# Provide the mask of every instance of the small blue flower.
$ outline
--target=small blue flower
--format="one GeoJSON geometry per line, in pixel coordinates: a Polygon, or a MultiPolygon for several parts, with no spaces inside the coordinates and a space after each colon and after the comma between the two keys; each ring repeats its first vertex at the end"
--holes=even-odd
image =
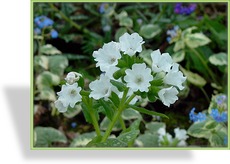
{"type": "Polygon", "coordinates": [[[167,34],[169,36],[165,39],[169,42],[167,43],[170,43],[172,39],[178,36],[180,28],[179,30],[179,26],[175,25],[177,26],[175,26],[171,29],[167,30],[167,34]]]}
{"type": "Polygon", "coordinates": [[[205,114],[200,112],[196,114],[195,114],[194,110],[195,112],[195,108],[192,108],[192,109],[189,114],[189,117],[191,121],[196,122],[202,122],[206,120],[206,115],[205,114]]]}
{"type": "Polygon", "coordinates": [[[224,139],[224,145],[227,146],[228,144],[228,136],[225,136],[224,139]]]}
{"type": "Polygon", "coordinates": [[[76,128],[77,127],[77,123],[76,122],[72,122],[71,125],[72,128],[76,128]]]}
{"type": "Polygon", "coordinates": [[[34,34],[38,35],[41,34],[41,29],[37,28],[34,29],[34,34]]]}
{"type": "Polygon", "coordinates": [[[174,13],[184,15],[189,15],[193,12],[194,12],[197,6],[196,4],[190,4],[186,6],[184,5],[181,4],[183,3],[176,3],[176,5],[174,7],[174,13]]]}
{"type": "Polygon", "coordinates": [[[219,105],[223,104],[227,97],[225,96],[227,95],[218,95],[216,98],[216,103],[219,105]]]}
{"type": "Polygon", "coordinates": [[[39,16],[35,18],[34,21],[34,22],[38,28],[42,29],[49,26],[52,26],[54,22],[52,22],[54,21],[49,18],[45,16],[39,16]]]}
{"type": "Polygon", "coordinates": [[[227,112],[225,112],[219,113],[218,109],[212,109],[211,112],[211,114],[210,114],[216,122],[227,122],[227,112]]]}
{"type": "Polygon", "coordinates": [[[105,13],[105,5],[107,4],[103,3],[102,3],[99,8],[99,12],[102,14],[105,13]]]}
{"type": "Polygon", "coordinates": [[[52,29],[50,33],[51,37],[53,38],[57,38],[58,36],[58,32],[56,30],[52,29]]]}

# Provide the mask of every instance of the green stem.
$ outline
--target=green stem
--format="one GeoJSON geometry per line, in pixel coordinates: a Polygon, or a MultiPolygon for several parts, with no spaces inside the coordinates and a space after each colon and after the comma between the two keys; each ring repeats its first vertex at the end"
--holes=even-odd
{"type": "Polygon", "coordinates": [[[119,120],[123,131],[127,130],[126,129],[125,123],[121,116],[120,115],[119,120]]]}
{"type": "Polygon", "coordinates": [[[125,102],[128,91],[128,89],[127,89],[123,92],[123,96],[119,105],[118,110],[116,110],[116,111],[111,122],[110,123],[103,137],[101,142],[105,142],[106,140],[109,136],[112,130],[112,129],[117,121],[120,117],[121,114],[125,107],[125,102]]]}
{"type": "Polygon", "coordinates": [[[92,99],[89,99],[89,103],[86,98],[86,97],[83,96],[82,100],[85,104],[87,107],[87,108],[89,111],[90,116],[92,120],[92,123],[96,132],[97,136],[101,136],[100,128],[99,127],[98,122],[95,116],[95,112],[92,107],[92,99]]]}
{"type": "Polygon", "coordinates": [[[199,52],[198,52],[194,49],[190,48],[191,51],[194,52],[194,53],[200,60],[207,71],[211,77],[213,81],[217,84],[218,84],[213,73],[212,72],[209,68],[207,64],[200,54],[199,52]]]}
{"type": "Polygon", "coordinates": [[[61,11],[51,3],[49,4],[51,8],[60,14],[62,18],[68,22],[78,30],[83,32],[83,33],[87,34],[91,33],[85,28],[84,28],[78,24],[73,21],[68,17],[61,11]]]}

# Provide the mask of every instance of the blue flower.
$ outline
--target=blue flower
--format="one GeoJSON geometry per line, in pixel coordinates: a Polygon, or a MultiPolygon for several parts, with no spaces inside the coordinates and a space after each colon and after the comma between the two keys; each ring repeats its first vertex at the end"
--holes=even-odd
{"type": "Polygon", "coordinates": [[[77,127],[77,123],[76,122],[72,122],[71,125],[72,128],[76,128],[77,127]]]}
{"type": "Polygon", "coordinates": [[[216,103],[219,105],[223,104],[223,103],[226,99],[227,98],[226,95],[218,95],[216,98],[216,103]]]}
{"type": "Polygon", "coordinates": [[[196,4],[190,4],[186,6],[184,5],[181,4],[183,3],[176,3],[176,5],[174,7],[174,13],[184,15],[189,15],[193,12],[194,12],[197,6],[196,4]]]}
{"type": "Polygon", "coordinates": [[[105,5],[107,4],[103,3],[102,3],[99,8],[99,12],[102,14],[105,13],[105,5]]]}
{"type": "Polygon", "coordinates": [[[51,37],[53,38],[57,38],[58,36],[58,32],[56,30],[52,29],[50,33],[51,37]]]}
{"type": "Polygon", "coordinates": [[[227,122],[227,112],[223,112],[221,113],[217,110],[219,109],[212,109],[211,112],[211,114],[210,114],[216,122],[227,122]]]}
{"type": "Polygon", "coordinates": [[[189,117],[191,121],[196,122],[201,122],[206,120],[206,115],[205,114],[200,112],[196,114],[195,114],[194,110],[195,112],[195,108],[192,108],[192,109],[189,114],[189,117]]]}
{"type": "Polygon", "coordinates": [[[42,29],[49,26],[52,26],[54,22],[52,22],[54,21],[49,18],[45,16],[39,16],[35,18],[34,21],[34,22],[38,28],[42,29]]]}
{"type": "Polygon", "coordinates": [[[225,136],[224,139],[224,145],[227,146],[228,144],[228,136],[225,136]]]}
{"type": "Polygon", "coordinates": [[[37,35],[41,34],[41,29],[39,28],[35,28],[34,31],[35,34],[37,35]]]}
{"type": "Polygon", "coordinates": [[[175,25],[177,26],[175,26],[171,29],[166,31],[168,32],[167,33],[168,37],[166,39],[168,42],[169,44],[173,38],[177,37],[179,32],[178,33],[179,29],[180,31],[179,26],[175,25]]]}

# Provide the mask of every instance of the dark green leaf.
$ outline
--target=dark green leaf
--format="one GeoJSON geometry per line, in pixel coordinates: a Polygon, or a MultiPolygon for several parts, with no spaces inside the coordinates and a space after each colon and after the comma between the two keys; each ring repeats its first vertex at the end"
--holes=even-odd
{"type": "Polygon", "coordinates": [[[151,115],[163,117],[165,118],[168,118],[168,116],[164,115],[164,114],[153,111],[150,111],[144,108],[139,107],[132,105],[127,105],[131,108],[133,108],[133,109],[145,114],[149,115],[153,116],[151,115]]]}
{"type": "Polygon", "coordinates": [[[106,116],[111,120],[112,120],[114,113],[114,109],[108,104],[109,103],[102,99],[99,99],[99,103],[101,104],[101,107],[102,105],[105,111],[106,116]]]}

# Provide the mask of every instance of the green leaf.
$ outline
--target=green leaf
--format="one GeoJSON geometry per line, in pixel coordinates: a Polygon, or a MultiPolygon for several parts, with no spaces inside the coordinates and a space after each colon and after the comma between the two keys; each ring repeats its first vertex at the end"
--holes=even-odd
{"type": "Polygon", "coordinates": [[[173,61],[178,63],[179,62],[183,61],[185,57],[185,52],[186,51],[182,50],[180,51],[179,51],[173,54],[172,57],[173,61]]]}
{"type": "Polygon", "coordinates": [[[118,108],[120,103],[120,99],[116,93],[112,92],[111,91],[111,96],[109,98],[116,107],[118,108]]]}
{"type": "Polygon", "coordinates": [[[35,56],[34,59],[34,67],[37,68],[35,67],[40,67],[46,70],[48,69],[48,65],[49,61],[47,56],[41,55],[39,56],[35,56]]]}
{"type": "Polygon", "coordinates": [[[110,119],[108,120],[112,120],[114,113],[114,109],[108,104],[109,103],[102,99],[99,99],[99,104],[100,102],[101,106],[103,106],[105,113],[105,115],[110,119]]]}
{"type": "Polygon", "coordinates": [[[194,137],[200,138],[204,138],[208,139],[210,136],[211,135],[211,131],[208,129],[204,128],[207,122],[208,121],[203,121],[205,122],[196,122],[191,125],[187,131],[188,134],[194,137]]]}
{"type": "Polygon", "coordinates": [[[121,28],[119,28],[116,32],[115,37],[115,41],[117,41],[118,42],[120,37],[125,33],[127,32],[127,29],[123,27],[121,28]]]}
{"type": "Polygon", "coordinates": [[[174,48],[173,49],[174,52],[176,52],[182,49],[183,50],[185,46],[184,41],[182,40],[178,40],[175,44],[174,48]]]}
{"type": "Polygon", "coordinates": [[[225,146],[224,143],[224,139],[227,135],[227,131],[218,131],[214,133],[213,132],[209,139],[209,141],[212,147],[221,147],[225,146]]]}
{"type": "Polygon", "coordinates": [[[141,28],[139,32],[141,36],[142,36],[147,39],[150,39],[154,37],[161,32],[161,29],[159,25],[148,24],[146,25],[141,26],[141,28]]]}
{"type": "Polygon", "coordinates": [[[104,142],[100,143],[96,143],[95,146],[100,147],[127,147],[128,145],[124,142],[114,138],[110,138],[108,139],[104,142]]]}
{"type": "MultiPolygon", "coordinates": [[[[149,101],[154,102],[157,100],[158,93],[160,89],[160,88],[155,85],[151,85],[151,86],[148,93],[147,92],[149,101]]],[[[159,82],[162,84],[162,80],[155,80],[156,83],[159,82]]]]}
{"type": "Polygon", "coordinates": [[[144,108],[139,107],[132,105],[128,105],[129,107],[134,109],[135,110],[140,111],[138,112],[146,114],[149,115],[153,116],[151,115],[163,117],[165,118],[168,118],[168,116],[164,115],[164,114],[153,111],[150,111],[144,108]]]}
{"type": "Polygon", "coordinates": [[[43,45],[40,49],[40,52],[47,55],[52,55],[61,54],[61,51],[60,51],[55,47],[50,44],[45,44],[47,45],[43,45]]]}
{"type": "Polygon", "coordinates": [[[157,133],[160,128],[165,128],[166,127],[165,123],[161,122],[151,122],[145,125],[146,129],[149,129],[145,132],[149,132],[153,134],[159,134],[157,133]]]}
{"type": "Polygon", "coordinates": [[[205,79],[198,74],[196,73],[194,73],[184,69],[184,68],[181,67],[181,69],[184,74],[187,78],[187,80],[191,83],[196,86],[201,87],[205,86],[207,82],[206,81],[205,79]]]}
{"type": "Polygon", "coordinates": [[[158,135],[156,134],[149,133],[145,133],[145,134],[139,136],[135,141],[135,145],[137,145],[139,147],[158,147],[159,145],[158,141],[159,139],[158,135]]]}
{"type": "Polygon", "coordinates": [[[52,146],[50,145],[54,142],[67,143],[67,141],[66,137],[63,133],[58,130],[55,129],[51,127],[35,127],[34,131],[35,135],[34,134],[35,138],[34,139],[35,143],[35,147],[47,147],[52,146]]]}
{"type": "Polygon", "coordinates": [[[128,144],[129,145],[133,144],[134,141],[140,132],[139,130],[133,130],[125,133],[123,133],[117,137],[117,139],[123,142],[128,144]]]}
{"type": "Polygon", "coordinates": [[[86,121],[89,123],[92,123],[92,121],[89,111],[87,107],[83,102],[82,105],[82,111],[86,121]]]}
{"type": "Polygon", "coordinates": [[[212,65],[220,66],[227,65],[228,60],[227,59],[227,54],[223,52],[219,52],[221,53],[211,55],[209,58],[210,63],[214,64],[212,65]]]}
{"type": "Polygon", "coordinates": [[[50,87],[54,85],[58,85],[60,83],[60,79],[59,76],[56,75],[48,71],[45,71],[43,72],[37,76],[36,80],[36,84],[38,88],[38,90],[41,90],[45,88],[46,90],[47,86],[50,87]]]}
{"type": "Polygon", "coordinates": [[[185,37],[185,43],[186,43],[188,47],[193,48],[197,48],[197,47],[206,45],[212,41],[202,33],[195,33],[193,34],[187,34],[185,37]]]}
{"type": "Polygon", "coordinates": [[[125,120],[137,119],[141,119],[142,118],[141,114],[137,111],[130,108],[126,109],[122,112],[122,118],[125,120]]]}
{"type": "Polygon", "coordinates": [[[49,59],[49,68],[51,72],[60,76],[62,76],[66,67],[68,66],[68,61],[66,57],[61,55],[57,55],[53,56],[50,56],[49,59]]]}
{"type": "Polygon", "coordinates": [[[132,19],[128,17],[123,17],[125,18],[120,19],[119,25],[122,26],[129,27],[133,27],[133,20],[132,19]]]}
{"type": "Polygon", "coordinates": [[[206,123],[204,127],[206,129],[210,129],[208,130],[212,129],[215,129],[217,127],[218,123],[216,121],[212,120],[207,122],[206,123]]]}
{"type": "Polygon", "coordinates": [[[72,118],[79,114],[82,110],[82,109],[81,105],[78,104],[77,106],[76,104],[74,108],[69,107],[68,109],[63,115],[68,118],[72,118]]]}
{"type": "MultiPolygon", "coordinates": [[[[100,124],[100,129],[104,131],[107,130],[108,127],[111,121],[106,117],[105,117],[100,124]]],[[[122,129],[121,125],[119,121],[117,121],[112,129],[112,131],[120,131],[122,129]]]]}
{"type": "Polygon", "coordinates": [[[93,138],[92,139],[86,146],[87,147],[95,147],[96,142],[97,143],[100,143],[103,137],[101,136],[97,136],[93,138]]]}
{"type": "Polygon", "coordinates": [[[111,79],[110,81],[112,84],[113,85],[116,87],[117,87],[117,89],[121,92],[125,90],[126,88],[126,86],[122,83],[118,81],[113,80],[111,79]]]}
{"type": "Polygon", "coordinates": [[[55,101],[56,99],[56,94],[52,88],[50,87],[45,87],[40,90],[39,91],[39,98],[40,100],[44,100],[55,101]]]}
{"type": "Polygon", "coordinates": [[[94,132],[88,132],[90,133],[86,133],[78,135],[74,138],[70,145],[70,147],[83,147],[87,145],[91,140],[92,142],[92,140],[96,135],[96,133],[94,132]]]}

